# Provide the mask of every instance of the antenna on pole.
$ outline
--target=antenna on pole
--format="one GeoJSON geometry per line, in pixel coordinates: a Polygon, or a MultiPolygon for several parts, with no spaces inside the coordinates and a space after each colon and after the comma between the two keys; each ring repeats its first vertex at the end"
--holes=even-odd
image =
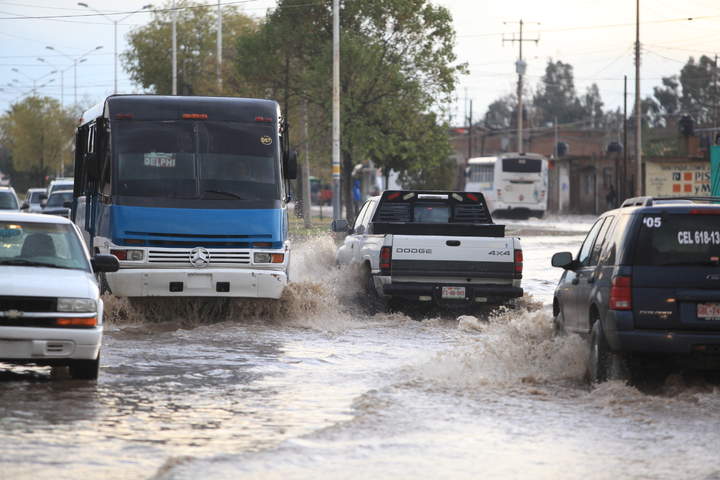
{"type": "MultiPolygon", "coordinates": [[[[524,153],[523,140],[523,103],[522,99],[523,87],[523,79],[527,66],[523,58],[523,42],[533,42],[537,45],[540,38],[523,38],[523,28],[525,23],[521,18],[518,22],[503,22],[504,24],[515,23],[519,23],[519,35],[516,39],[514,32],[511,38],[505,38],[504,35],[502,41],[504,45],[506,42],[513,43],[517,42],[519,46],[519,55],[516,64],[516,71],[518,75],[517,94],[518,99],[517,122],[517,133],[518,153],[524,153]]],[[[541,24],[537,22],[529,22],[539,26],[541,24]]]]}

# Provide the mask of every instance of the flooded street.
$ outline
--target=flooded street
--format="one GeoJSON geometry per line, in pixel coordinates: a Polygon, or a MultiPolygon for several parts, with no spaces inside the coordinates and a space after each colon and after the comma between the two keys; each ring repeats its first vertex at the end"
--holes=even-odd
{"type": "Polygon", "coordinates": [[[106,298],[106,315],[115,319],[106,327],[100,378],[96,384],[72,380],[47,368],[0,368],[0,479],[87,479],[382,478],[642,478],[720,478],[720,389],[703,381],[671,376],[656,392],[648,393],[613,381],[592,389],[583,380],[587,347],[579,337],[553,337],[550,313],[553,291],[561,270],[549,267],[552,253],[577,249],[592,219],[583,217],[509,223],[509,231],[522,237],[525,261],[523,286],[529,294],[517,307],[491,315],[412,319],[402,314],[367,316],[362,310],[351,274],[334,268],[334,244],[328,237],[296,246],[291,272],[296,283],[283,303],[243,302],[214,308],[192,305],[143,306],[137,311],[124,301],[106,298]]]}

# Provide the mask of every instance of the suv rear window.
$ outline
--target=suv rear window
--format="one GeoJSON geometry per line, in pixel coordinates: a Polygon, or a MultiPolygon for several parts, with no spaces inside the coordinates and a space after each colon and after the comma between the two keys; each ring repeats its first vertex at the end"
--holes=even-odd
{"type": "Polygon", "coordinates": [[[635,265],[698,265],[717,264],[720,259],[720,224],[718,215],[672,214],[666,215],[645,215],[642,219],[638,240],[635,251],[635,265]]]}

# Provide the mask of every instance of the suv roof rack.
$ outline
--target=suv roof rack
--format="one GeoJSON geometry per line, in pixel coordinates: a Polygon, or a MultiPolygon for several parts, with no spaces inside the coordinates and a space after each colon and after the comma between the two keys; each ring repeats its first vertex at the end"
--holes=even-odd
{"type": "Polygon", "coordinates": [[[720,197],[708,196],[680,196],[674,197],[662,196],[660,197],[644,196],[634,197],[626,199],[622,204],[620,208],[639,206],[652,206],[657,203],[661,203],[663,204],[676,202],[681,203],[708,202],[720,203],[720,197]]]}

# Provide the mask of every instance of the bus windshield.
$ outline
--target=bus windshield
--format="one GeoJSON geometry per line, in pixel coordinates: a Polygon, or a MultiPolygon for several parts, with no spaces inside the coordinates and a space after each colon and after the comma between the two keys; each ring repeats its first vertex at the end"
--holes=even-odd
{"type": "Polygon", "coordinates": [[[224,200],[275,200],[280,198],[278,148],[273,125],[205,121],[191,122],[187,121],[120,121],[113,124],[114,160],[116,167],[116,195],[129,196],[224,200]]]}

